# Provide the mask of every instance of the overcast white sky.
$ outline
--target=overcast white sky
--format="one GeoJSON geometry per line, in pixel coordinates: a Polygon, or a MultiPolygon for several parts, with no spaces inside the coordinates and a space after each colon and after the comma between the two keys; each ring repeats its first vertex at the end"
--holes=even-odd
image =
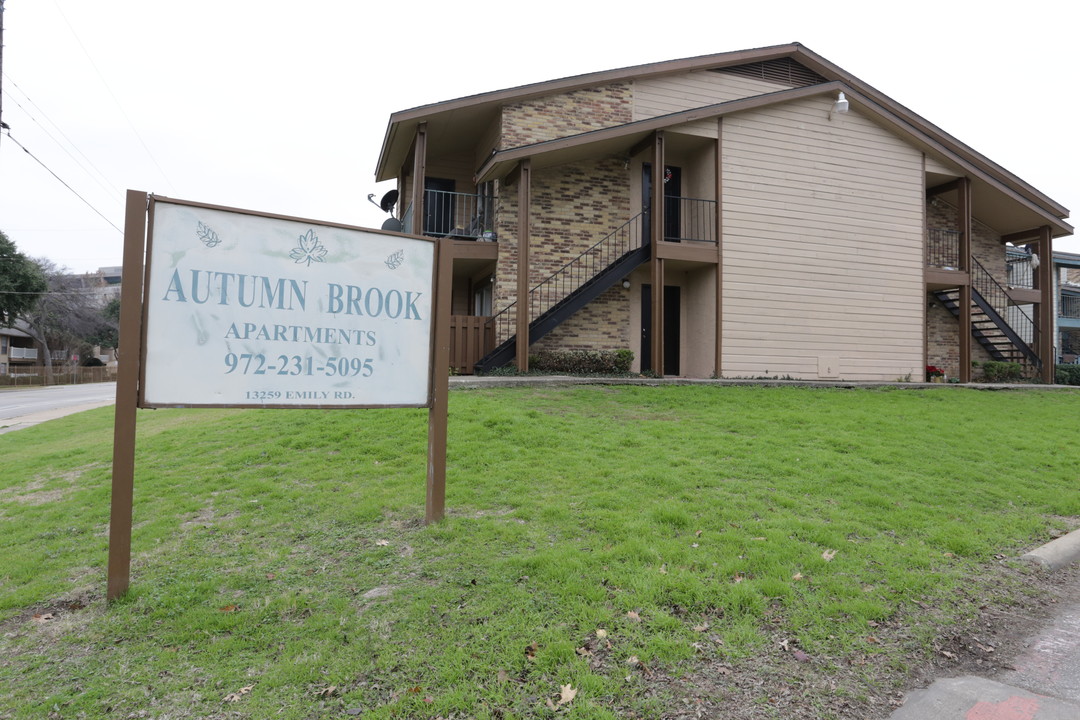
{"type": "MultiPolygon", "coordinates": [[[[798,41],[910,108],[1074,211],[1080,212],[1076,131],[1078,2],[1035,0],[1017,4],[979,1],[882,3],[775,0],[769,3],[655,2],[387,2],[244,0],[5,0],[2,113],[13,137],[46,166],[47,170],[5,135],[0,136],[0,227],[23,252],[81,272],[121,263],[124,190],[133,188],[171,197],[378,228],[385,216],[365,200],[368,193],[380,195],[392,186],[374,184],[373,172],[390,113],[415,106],[512,86],[637,64],[798,41]],[[49,173],[49,169],[81,195],[104,219],[49,173]]],[[[1080,241],[1056,240],[1054,248],[1080,253],[1080,241]]]]}

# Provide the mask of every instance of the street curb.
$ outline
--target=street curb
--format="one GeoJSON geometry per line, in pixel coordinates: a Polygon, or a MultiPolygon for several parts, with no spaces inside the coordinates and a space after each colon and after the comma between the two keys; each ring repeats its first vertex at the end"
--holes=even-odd
{"type": "Polygon", "coordinates": [[[1077,529],[1021,556],[1022,560],[1040,565],[1050,571],[1056,571],[1080,560],[1080,529],[1077,529]]]}

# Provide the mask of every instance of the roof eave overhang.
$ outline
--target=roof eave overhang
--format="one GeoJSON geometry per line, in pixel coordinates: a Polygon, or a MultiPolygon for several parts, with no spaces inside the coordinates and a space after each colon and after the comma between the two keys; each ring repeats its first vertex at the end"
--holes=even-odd
{"type": "Polygon", "coordinates": [[[791,56],[800,45],[795,43],[653,63],[585,74],[509,88],[421,106],[393,113],[390,117],[376,169],[376,181],[392,179],[398,169],[388,167],[388,159],[397,141],[412,143],[410,129],[414,129],[417,123],[433,116],[483,104],[498,106],[510,102],[519,102],[558,93],[568,92],[594,86],[704,69],[726,67],[753,62],[761,62],[791,56]]]}
{"type": "Polygon", "coordinates": [[[649,133],[726,115],[839,90],[843,85],[835,82],[821,84],[786,90],[734,100],[679,112],[655,117],[566,137],[498,151],[492,154],[476,173],[476,183],[503,177],[521,160],[527,158],[542,158],[547,155],[623,138],[627,145],[632,145],[649,133]]]}
{"type": "Polygon", "coordinates": [[[789,102],[803,98],[843,91],[854,106],[870,114],[897,132],[910,137],[918,144],[948,158],[966,173],[987,183],[1041,217],[1051,228],[1055,237],[1073,234],[1073,227],[1026,194],[1018,191],[1014,184],[987,169],[963,153],[957,152],[939,132],[932,132],[908,121],[866,94],[859,88],[840,81],[829,82],[734,100],[566,137],[498,151],[492,154],[478,170],[475,177],[477,183],[505,177],[525,158],[543,161],[545,157],[563,156],[578,148],[582,157],[589,155],[590,146],[603,147],[621,139],[623,146],[631,146],[650,133],[708,119],[789,102]]]}
{"type": "Polygon", "coordinates": [[[934,138],[949,147],[950,154],[962,157],[983,172],[996,178],[1001,182],[1016,186],[1016,190],[1037,204],[1043,206],[1060,220],[1070,216],[1069,210],[1007,170],[919,115],[802,45],[798,45],[793,51],[792,57],[823,76],[839,80],[873,100],[875,104],[887,110],[921,133],[934,138]]]}
{"type": "MultiPolygon", "coordinates": [[[[790,57],[828,79],[827,83],[745,99],[767,98],[766,104],[794,99],[794,95],[783,95],[815,88],[822,92],[839,87],[847,93],[858,93],[865,104],[890,124],[915,137],[921,137],[969,171],[1018,199],[1050,221],[1057,235],[1072,234],[1072,227],[1063,220],[1069,216],[1069,210],[1021,179],[899,103],[799,43],[788,44],[654,63],[581,75],[480,94],[405,110],[391,114],[376,170],[376,181],[392,179],[401,168],[387,166],[392,153],[405,158],[412,141],[417,123],[444,113],[485,104],[492,107],[597,85],[790,57]]],[[[630,128],[627,133],[648,132],[641,123],[658,123],[657,129],[750,109],[734,105],[744,100],[736,100],[562,139],[569,140],[604,132],[630,128]]],[[[494,153],[477,174],[485,177],[492,162],[501,164],[512,153],[525,148],[514,148],[494,153]]],[[[548,143],[539,143],[529,147],[540,148],[548,143]]]]}

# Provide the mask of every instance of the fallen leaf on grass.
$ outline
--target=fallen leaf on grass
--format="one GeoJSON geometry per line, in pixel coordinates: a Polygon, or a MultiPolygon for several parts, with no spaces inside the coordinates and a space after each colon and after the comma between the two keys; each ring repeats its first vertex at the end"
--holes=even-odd
{"type": "Polygon", "coordinates": [[[944,554],[943,552],[943,557],[947,558],[951,558],[954,557],[954,554],[950,552],[945,552],[944,554]]]}
{"type": "Polygon", "coordinates": [[[702,533],[702,529],[701,531],[700,529],[695,532],[695,537],[700,537],[702,533]]]}
{"type": "Polygon", "coordinates": [[[318,691],[317,696],[327,698],[334,696],[337,690],[337,686],[329,686],[318,691]]]}
{"type": "Polygon", "coordinates": [[[266,579],[271,581],[275,579],[277,574],[273,573],[267,573],[266,575],[266,579]]]}
{"type": "Polygon", "coordinates": [[[587,645],[577,648],[575,652],[580,656],[590,656],[594,653],[590,650],[587,645]]]}
{"type": "Polygon", "coordinates": [[[701,623],[703,624],[692,626],[692,630],[699,633],[704,632],[710,627],[708,622],[701,623]]]}
{"type": "Polygon", "coordinates": [[[641,663],[637,655],[632,655],[626,660],[627,664],[632,666],[636,666],[641,663]]]}
{"type": "Polygon", "coordinates": [[[828,549],[822,553],[822,557],[826,562],[830,562],[835,556],[837,552],[836,550],[828,549]]]}
{"type": "Polygon", "coordinates": [[[792,576],[792,580],[794,581],[798,581],[802,579],[803,579],[804,576],[800,573],[797,572],[797,573],[792,576]]]}
{"type": "Polygon", "coordinates": [[[231,604],[220,608],[219,609],[220,612],[234,612],[238,610],[238,606],[231,604]]]}
{"type": "Polygon", "coordinates": [[[693,548],[697,548],[699,547],[699,543],[692,543],[691,546],[693,548]]]}
{"type": "Polygon", "coordinates": [[[535,642],[526,647],[524,651],[526,659],[531,661],[535,659],[535,655],[538,650],[538,644],[535,642]]]}
{"type": "Polygon", "coordinates": [[[957,656],[953,653],[942,649],[941,654],[944,656],[949,659],[956,659],[957,656]]]}
{"type": "Polygon", "coordinates": [[[867,636],[866,640],[871,643],[877,644],[881,644],[880,643],[879,639],[873,636],[867,636]]]}
{"type": "Polygon", "coordinates": [[[43,624],[51,620],[55,619],[55,615],[52,613],[43,613],[41,614],[35,614],[32,618],[35,622],[43,624]]]}
{"type": "Polygon", "coordinates": [[[503,670],[499,670],[497,676],[497,680],[500,684],[508,682],[509,678],[507,671],[503,670]]]}
{"type": "Polygon", "coordinates": [[[630,620],[634,622],[641,622],[641,619],[639,615],[636,611],[628,611],[625,616],[630,620]]]}
{"type": "Polygon", "coordinates": [[[803,651],[799,649],[794,649],[792,654],[796,661],[801,662],[809,662],[811,659],[809,655],[803,651]]]}
{"type": "Polygon", "coordinates": [[[560,687],[560,698],[557,704],[559,706],[572,702],[576,696],[578,690],[573,688],[569,683],[560,687]]]}
{"type": "Polygon", "coordinates": [[[720,666],[717,668],[717,672],[722,675],[730,675],[732,672],[731,668],[724,666],[720,666]]]}
{"type": "Polygon", "coordinates": [[[254,686],[250,685],[241,688],[237,691],[226,695],[223,701],[226,702],[237,702],[245,695],[251,692],[254,686]]]}
{"type": "Polygon", "coordinates": [[[596,637],[600,639],[606,638],[608,634],[606,630],[602,629],[597,629],[595,632],[596,637]]]}
{"type": "Polygon", "coordinates": [[[733,582],[737,584],[743,582],[745,579],[745,577],[738,573],[733,577],[733,582]]]}
{"type": "Polygon", "coordinates": [[[760,536],[758,537],[753,537],[752,540],[757,541],[766,541],[767,539],[766,537],[760,536]]]}
{"type": "Polygon", "coordinates": [[[378,546],[389,546],[390,542],[384,539],[380,539],[375,541],[375,545],[378,546]]]}
{"type": "Polygon", "coordinates": [[[660,568],[659,569],[660,574],[667,574],[666,564],[662,564],[660,568]]]}

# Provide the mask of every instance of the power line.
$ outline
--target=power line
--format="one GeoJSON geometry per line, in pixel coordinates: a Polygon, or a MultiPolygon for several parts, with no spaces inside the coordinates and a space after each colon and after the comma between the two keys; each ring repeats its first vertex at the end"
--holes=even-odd
{"type": "Polygon", "coordinates": [[[6,73],[2,74],[9,84],[20,92],[28,104],[38,111],[45,119],[94,171],[96,176],[58,140],[52,134],[49,130],[6,89],[2,91],[51,139],[103,189],[112,194],[118,202],[122,194],[95,165],[91,159],[80,149],[48,115],[41,107],[36,105],[33,99],[6,73]]]}
{"type": "Polygon", "coordinates": [[[101,81],[128,124],[133,133],[139,141],[146,153],[170,188],[175,192],[173,185],[137,130],[121,104],[102,74],[60,6],[54,0],[54,4],[66,24],[101,81]]]}
{"type": "Polygon", "coordinates": [[[75,195],[86,205],[103,219],[118,232],[123,233],[119,228],[102,213],[51,169],[11,135],[9,129],[5,134],[18,146],[75,195]]]}

